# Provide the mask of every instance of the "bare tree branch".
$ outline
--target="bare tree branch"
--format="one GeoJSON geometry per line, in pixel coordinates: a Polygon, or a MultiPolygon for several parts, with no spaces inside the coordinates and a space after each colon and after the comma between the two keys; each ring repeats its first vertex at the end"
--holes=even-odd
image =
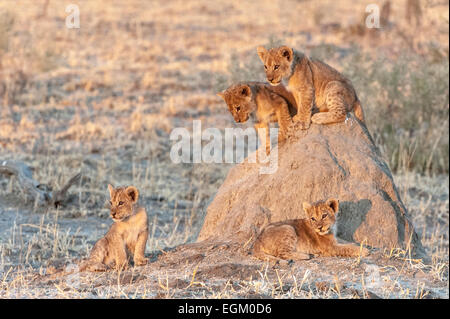
{"type": "Polygon", "coordinates": [[[82,176],[81,173],[78,173],[69,180],[61,189],[62,190],[57,191],[53,194],[52,201],[56,208],[64,200],[67,192],[70,187],[78,182],[82,176]]]}
{"type": "Polygon", "coordinates": [[[19,161],[3,160],[5,161],[0,161],[0,174],[4,174],[13,175],[17,177],[20,186],[23,192],[33,198],[36,205],[42,207],[52,205],[56,207],[64,200],[68,190],[71,186],[79,181],[81,177],[81,172],[72,177],[59,191],[51,192],[47,190],[47,187],[32,178],[32,173],[31,168],[24,163],[19,161]]]}

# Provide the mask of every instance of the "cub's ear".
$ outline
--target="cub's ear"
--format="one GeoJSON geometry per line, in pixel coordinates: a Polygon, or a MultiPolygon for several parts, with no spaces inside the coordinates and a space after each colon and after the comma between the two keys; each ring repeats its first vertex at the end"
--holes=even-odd
{"type": "Polygon", "coordinates": [[[309,216],[309,210],[310,210],[312,206],[311,204],[307,202],[303,202],[303,208],[304,212],[308,215],[306,216],[309,216]]]}
{"type": "Polygon", "coordinates": [[[337,214],[337,213],[339,209],[339,200],[337,199],[331,198],[326,201],[326,205],[332,208],[335,214],[337,214]]]}
{"type": "Polygon", "coordinates": [[[136,187],[132,186],[130,186],[126,188],[126,194],[129,196],[133,203],[136,203],[138,199],[139,195],[139,193],[136,187]]]}
{"type": "Polygon", "coordinates": [[[241,85],[240,91],[241,95],[248,97],[251,96],[251,90],[249,86],[247,85],[243,85],[242,87],[241,85]]]}
{"type": "Polygon", "coordinates": [[[280,55],[281,56],[287,59],[288,62],[291,62],[293,58],[293,51],[290,47],[286,46],[281,46],[278,51],[280,55]]]}
{"type": "Polygon", "coordinates": [[[257,53],[260,58],[264,64],[265,61],[265,58],[267,51],[264,47],[260,46],[258,46],[257,49],[257,53]]]}
{"type": "Polygon", "coordinates": [[[108,184],[108,189],[110,194],[110,198],[112,198],[114,193],[114,186],[113,186],[110,184],[108,184]]]}
{"type": "Polygon", "coordinates": [[[223,92],[218,92],[217,95],[218,96],[224,99],[225,101],[225,93],[223,92]]]}

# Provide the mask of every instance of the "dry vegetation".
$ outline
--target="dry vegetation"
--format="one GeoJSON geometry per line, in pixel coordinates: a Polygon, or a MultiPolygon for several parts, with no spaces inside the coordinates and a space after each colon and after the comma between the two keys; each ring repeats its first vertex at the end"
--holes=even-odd
{"type": "Polygon", "coordinates": [[[423,1],[420,24],[405,18],[405,1],[393,1],[382,30],[366,30],[360,23],[366,5],[365,1],[287,1],[260,0],[258,10],[254,1],[86,1],[80,1],[81,29],[66,29],[65,2],[40,0],[0,1],[0,159],[20,160],[34,167],[33,177],[50,189],[58,189],[78,171],[83,175],[79,183],[71,188],[69,197],[61,207],[38,207],[20,191],[16,179],[0,175],[0,298],[67,297],[176,298],[180,297],[351,298],[448,298],[449,228],[449,129],[448,125],[449,89],[448,1],[423,1]],[[250,260],[221,256],[221,247],[210,247],[204,256],[190,255],[187,247],[185,259],[175,261],[168,251],[179,244],[194,242],[202,223],[205,209],[224,179],[230,166],[223,164],[173,164],[169,158],[170,132],[174,126],[192,128],[192,119],[201,119],[203,127],[225,128],[235,126],[222,101],[214,94],[234,80],[264,80],[263,70],[255,51],[256,45],[285,42],[333,65],[353,81],[366,112],[369,128],[394,173],[399,190],[430,257],[428,263],[412,258],[407,250],[377,251],[369,259],[321,259],[279,268],[250,260]],[[111,222],[103,205],[107,194],[107,183],[115,185],[136,185],[141,191],[141,201],[150,213],[150,237],[146,247],[153,264],[122,273],[84,274],[75,278],[49,279],[44,275],[85,255],[111,222]],[[370,285],[370,266],[379,265],[380,286],[370,285]],[[214,257],[221,262],[199,270],[198,264],[214,257]]]}

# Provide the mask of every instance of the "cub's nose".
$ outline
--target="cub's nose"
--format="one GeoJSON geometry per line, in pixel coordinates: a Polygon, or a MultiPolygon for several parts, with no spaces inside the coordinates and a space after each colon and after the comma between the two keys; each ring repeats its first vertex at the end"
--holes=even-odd
{"type": "Polygon", "coordinates": [[[269,80],[267,81],[271,82],[275,79],[272,77],[267,79],[269,80]]]}

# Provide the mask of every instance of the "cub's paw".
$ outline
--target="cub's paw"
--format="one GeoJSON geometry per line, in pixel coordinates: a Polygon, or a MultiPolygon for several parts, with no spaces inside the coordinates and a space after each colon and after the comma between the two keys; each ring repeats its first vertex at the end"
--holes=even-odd
{"type": "Polygon", "coordinates": [[[310,125],[310,122],[297,122],[298,127],[302,130],[306,130],[309,129],[310,125]]]}
{"type": "Polygon", "coordinates": [[[311,122],[317,124],[323,124],[322,117],[323,116],[319,113],[315,113],[317,114],[313,114],[311,118],[311,122]]]}
{"type": "Polygon", "coordinates": [[[134,260],[135,267],[136,266],[143,266],[147,264],[148,263],[148,259],[146,258],[141,258],[134,260]]]}
{"type": "Polygon", "coordinates": [[[127,270],[129,267],[127,262],[119,264],[116,264],[114,268],[116,269],[114,270],[122,271],[127,270]]]}
{"type": "Polygon", "coordinates": [[[301,122],[302,120],[301,118],[298,114],[296,115],[293,117],[292,116],[292,120],[295,124],[297,122],[301,122]]]}
{"type": "Polygon", "coordinates": [[[286,142],[287,138],[287,134],[285,134],[281,136],[279,134],[278,139],[278,145],[282,145],[286,142]]]}
{"type": "Polygon", "coordinates": [[[286,131],[286,139],[290,139],[291,138],[295,135],[296,127],[295,129],[295,124],[292,122],[288,127],[286,131]]]}
{"type": "Polygon", "coordinates": [[[80,267],[80,271],[86,271],[84,270],[91,272],[104,272],[108,270],[108,268],[105,264],[101,263],[91,263],[87,262],[80,267]]]}
{"type": "Polygon", "coordinates": [[[363,247],[361,253],[362,256],[365,257],[369,256],[370,255],[370,251],[366,248],[363,247]]]}
{"type": "Polygon", "coordinates": [[[309,119],[305,120],[304,118],[301,118],[298,114],[293,117],[293,121],[295,124],[297,128],[298,126],[301,130],[305,130],[309,128],[310,126],[311,121],[309,119]]]}
{"type": "Polygon", "coordinates": [[[293,263],[296,262],[292,260],[280,259],[274,263],[274,267],[276,265],[278,265],[282,267],[290,266],[292,262],[293,263]]]}

